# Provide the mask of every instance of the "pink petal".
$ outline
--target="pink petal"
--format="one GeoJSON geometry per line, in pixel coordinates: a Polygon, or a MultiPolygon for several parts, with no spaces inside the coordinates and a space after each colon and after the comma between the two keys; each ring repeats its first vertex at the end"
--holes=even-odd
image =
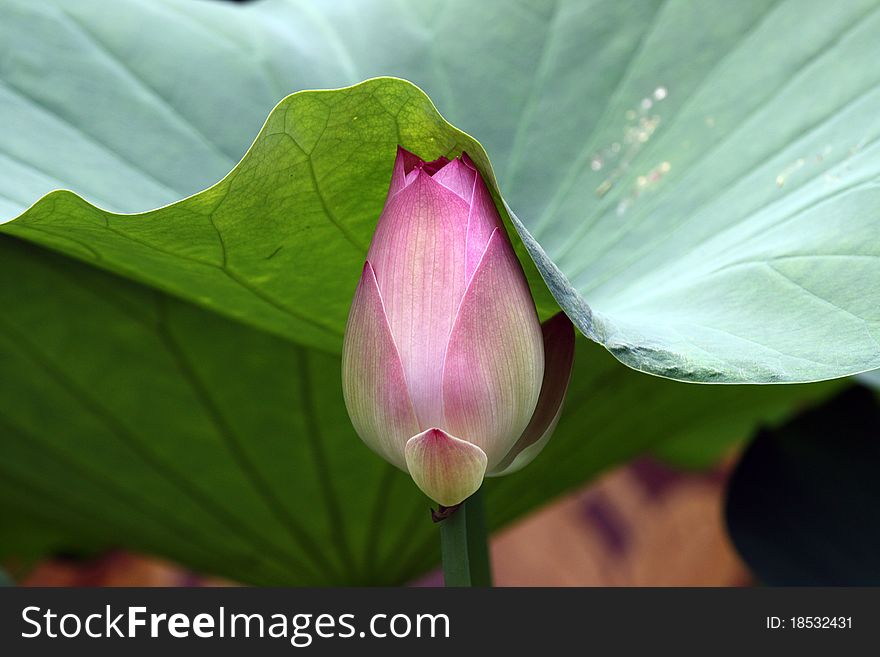
{"type": "Polygon", "coordinates": [[[429,162],[424,161],[416,155],[398,145],[387,199],[389,199],[404,188],[414,180],[418,171],[423,170],[431,176],[450,162],[447,158],[442,156],[436,160],[429,162]]]}
{"type": "Polygon", "coordinates": [[[423,171],[421,168],[414,169],[406,174],[405,185],[411,185],[415,180],[423,171]]]}
{"type": "Polygon", "coordinates": [[[403,368],[386,317],[376,278],[371,263],[366,262],[352,305],[345,333],[342,358],[342,377],[345,402],[355,430],[366,444],[386,459],[405,470],[404,443],[420,428],[410,399],[403,368]]]}
{"type": "Polygon", "coordinates": [[[465,288],[465,265],[464,260],[468,206],[460,197],[417,167],[415,180],[388,202],[381,216],[367,256],[375,270],[392,334],[398,348],[415,410],[422,428],[442,424],[441,378],[444,352],[457,309],[465,288]]]}
{"type": "Polygon", "coordinates": [[[480,448],[468,442],[452,436],[437,428],[432,428],[413,437],[406,443],[405,452],[406,461],[409,472],[417,486],[429,497],[443,506],[452,506],[458,504],[477,491],[482,483],[487,464],[487,456],[480,448]]]}
{"type": "Polygon", "coordinates": [[[472,169],[476,171],[478,170],[475,164],[466,151],[462,151],[462,152],[459,158],[461,162],[472,169]]]}
{"type": "Polygon", "coordinates": [[[503,229],[501,220],[488,189],[481,176],[477,175],[475,181],[468,220],[468,229],[466,245],[466,280],[470,280],[485,250],[490,237],[496,228],[503,229]]]}
{"type": "Polygon", "coordinates": [[[444,156],[441,156],[433,161],[423,162],[423,163],[421,168],[429,175],[433,176],[450,162],[450,160],[444,156]]]}
{"type": "Polygon", "coordinates": [[[503,229],[495,229],[462,301],[448,344],[443,373],[443,407],[447,430],[481,447],[488,457],[490,470],[509,450],[527,426],[534,412],[540,391],[544,367],[542,335],[529,289],[523,272],[503,229]]]}
{"type": "Polygon", "coordinates": [[[497,476],[509,474],[520,469],[532,461],[548,442],[555,429],[560,417],[566,392],[570,381],[575,351],[575,334],[572,323],[564,313],[560,312],[542,324],[545,360],[544,376],[540,396],[532,419],[512,449],[493,469],[489,476],[497,476]]]}
{"type": "Polygon", "coordinates": [[[412,153],[398,146],[387,198],[389,199],[403,189],[407,183],[407,175],[415,170],[418,165],[422,164],[422,160],[412,153]]]}
{"type": "Polygon", "coordinates": [[[435,180],[456,193],[464,200],[470,204],[474,188],[474,184],[477,173],[475,169],[465,164],[460,159],[454,159],[445,165],[432,176],[435,180]]]}

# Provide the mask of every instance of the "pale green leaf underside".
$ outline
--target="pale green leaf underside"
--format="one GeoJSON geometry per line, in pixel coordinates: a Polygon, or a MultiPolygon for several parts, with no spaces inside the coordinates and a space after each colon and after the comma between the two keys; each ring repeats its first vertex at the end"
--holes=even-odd
{"type": "MultiPolygon", "coordinates": [[[[835,377],[880,366],[880,223],[876,219],[878,69],[880,14],[873,2],[742,2],[731,12],[725,2],[640,2],[452,3],[340,2],[321,5],[269,0],[242,8],[206,3],[125,1],[109,14],[99,2],[40,4],[6,0],[10,17],[0,29],[13,54],[2,62],[0,91],[10,100],[12,177],[0,189],[10,211],[59,182],[110,208],[139,209],[192,192],[224,174],[256,127],[256,107],[266,110],[284,89],[344,85],[372,75],[396,74],[420,84],[450,118],[488,145],[505,200],[521,220],[520,233],[554,294],[583,331],[635,369],[685,380],[719,382],[801,381],[835,377]],[[54,161],[27,137],[47,129],[90,166],[54,161]],[[81,81],[84,71],[117,87],[96,115],[81,81]],[[144,129],[175,145],[159,150],[131,133],[144,129]],[[31,31],[51,33],[37,52],[23,46],[31,31]],[[152,34],[149,46],[127,37],[127,29],[152,34]],[[193,72],[177,77],[182,57],[194,62],[193,72]]],[[[401,82],[387,87],[385,100],[352,91],[295,96],[278,107],[249,156],[225,182],[175,208],[132,219],[93,214],[71,197],[51,197],[8,229],[133,277],[307,344],[336,351],[348,296],[346,284],[381,205],[393,144],[399,140],[427,157],[468,145],[469,140],[443,122],[427,100],[401,82]],[[324,278],[333,280],[320,303],[298,297],[300,289],[324,278]]]]}

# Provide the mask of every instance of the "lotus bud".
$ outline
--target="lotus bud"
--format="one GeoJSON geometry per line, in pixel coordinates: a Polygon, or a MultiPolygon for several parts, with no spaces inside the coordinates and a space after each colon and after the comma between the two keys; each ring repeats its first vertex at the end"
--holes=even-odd
{"type": "Polygon", "coordinates": [[[480,487],[485,476],[507,474],[528,464],[547,443],[559,417],[574,357],[574,329],[562,312],[541,325],[523,272],[485,182],[468,156],[426,162],[399,148],[386,201],[353,299],[344,339],[342,373],[344,397],[355,431],[372,450],[410,475],[422,492],[443,506],[458,505],[480,487]]]}

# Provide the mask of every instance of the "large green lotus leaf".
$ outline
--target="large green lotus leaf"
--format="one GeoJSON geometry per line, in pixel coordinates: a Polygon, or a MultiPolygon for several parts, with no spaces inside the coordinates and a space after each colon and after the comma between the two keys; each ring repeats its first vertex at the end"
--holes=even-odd
{"type": "MultiPolygon", "coordinates": [[[[0,236],[0,279],[17,283],[0,286],[0,435],[4,457],[0,462],[0,556],[26,557],[36,550],[121,546],[163,555],[201,570],[256,584],[400,583],[411,579],[437,563],[439,540],[428,512],[430,504],[408,477],[371,453],[355,435],[346,416],[339,383],[340,358],[306,348],[149,288],[70,260],[14,238],[0,236]]],[[[498,527],[599,472],[665,440],[697,433],[730,440],[810,398],[820,398],[839,383],[769,387],[695,386],[643,375],[621,366],[601,348],[581,338],[566,412],[545,453],[521,473],[487,482],[490,526],[498,527]]]]}
{"type": "MultiPolygon", "coordinates": [[[[819,0],[667,2],[354,2],[313,3],[271,0],[240,6],[173,0],[69,3],[4,0],[0,68],[5,176],[0,186],[3,208],[12,214],[52,187],[68,186],[106,209],[138,211],[198,190],[226,173],[275,101],[292,89],[345,85],[373,75],[399,74],[424,88],[454,122],[486,143],[521,236],[558,301],[586,333],[632,367],[672,378],[717,382],[802,381],[840,376],[880,366],[880,222],[876,221],[880,82],[880,12],[874,0],[829,4],[819,0]]],[[[194,199],[151,215],[123,218],[96,211],[70,195],[50,196],[7,229],[281,334],[334,352],[348,296],[348,276],[380,207],[394,143],[399,141],[427,157],[472,143],[439,118],[428,101],[403,83],[380,82],[384,93],[302,94],[278,107],[248,157],[224,182],[194,199]]]]}

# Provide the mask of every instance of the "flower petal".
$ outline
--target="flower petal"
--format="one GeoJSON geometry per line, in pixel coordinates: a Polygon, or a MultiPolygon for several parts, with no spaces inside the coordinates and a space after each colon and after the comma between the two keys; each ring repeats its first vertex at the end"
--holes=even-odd
{"type": "Polygon", "coordinates": [[[501,220],[489,191],[482,177],[477,175],[474,185],[468,221],[466,248],[466,280],[469,281],[481,259],[490,238],[496,228],[502,228],[501,220]]]}
{"type": "Polygon", "coordinates": [[[409,472],[417,486],[429,497],[443,506],[452,506],[458,504],[477,491],[482,483],[487,464],[487,456],[480,448],[466,441],[452,436],[437,428],[432,428],[409,439],[405,448],[405,456],[409,472]]]}
{"type": "Polygon", "coordinates": [[[422,163],[421,168],[429,175],[433,176],[450,162],[450,160],[444,156],[441,156],[435,160],[424,162],[422,163]]]}
{"type": "Polygon", "coordinates": [[[407,181],[407,174],[415,170],[418,165],[422,164],[422,160],[412,153],[398,146],[387,198],[389,199],[406,187],[407,181]]]}
{"type": "Polygon", "coordinates": [[[355,430],[365,443],[387,460],[405,470],[404,446],[409,437],[419,430],[417,418],[411,402],[403,368],[388,324],[374,271],[369,261],[365,265],[351,308],[345,333],[342,358],[342,379],[345,402],[355,430]]]}
{"type": "Polygon", "coordinates": [[[467,165],[457,158],[449,162],[433,175],[433,179],[456,193],[466,202],[470,204],[474,188],[474,184],[477,173],[475,169],[467,165]]]}
{"type": "Polygon", "coordinates": [[[560,312],[542,324],[545,360],[544,376],[540,396],[532,419],[517,442],[510,451],[493,469],[488,476],[501,476],[517,471],[532,461],[548,442],[554,431],[561,415],[565,395],[570,381],[575,351],[575,333],[572,323],[564,313],[560,312]]]}
{"type": "Polygon", "coordinates": [[[441,380],[444,351],[465,286],[464,259],[468,206],[459,196],[436,181],[421,169],[416,169],[416,178],[411,184],[389,200],[381,216],[367,257],[374,268],[391,330],[400,355],[413,403],[421,428],[442,424],[441,380]]]}
{"type": "Polygon", "coordinates": [[[462,301],[448,344],[443,371],[443,406],[446,429],[481,447],[488,457],[490,470],[504,457],[530,421],[539,396],[544,367],[544,358],[541,331],[525,276],[503,229],[495,229],[462,301]]]}

